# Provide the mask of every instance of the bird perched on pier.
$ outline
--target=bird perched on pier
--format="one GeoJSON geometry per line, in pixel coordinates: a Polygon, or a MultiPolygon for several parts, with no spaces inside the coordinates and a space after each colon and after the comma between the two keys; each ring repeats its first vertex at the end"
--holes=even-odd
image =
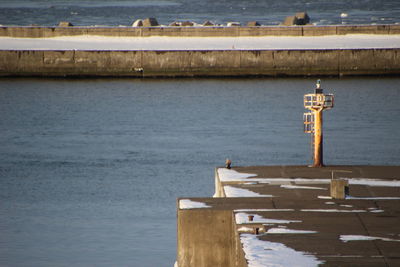
{"type": "Polygon", "coordinates": [[[225,164],[225,165],[227,169],[231,169],[231,160],[227,158],[225,164]]]}

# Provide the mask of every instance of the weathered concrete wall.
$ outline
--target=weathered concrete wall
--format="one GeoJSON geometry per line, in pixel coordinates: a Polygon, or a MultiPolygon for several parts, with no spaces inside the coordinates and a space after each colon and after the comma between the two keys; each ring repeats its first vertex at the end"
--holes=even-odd
{"type": "Polygon", "coordinates": [[[240,50],[196,51],[24,51],[4,50],[0,51],[0,76],[106,76],[152,77],[235,76],[316,76],[330,75],[334,76],[345,75],[400,75],[400,49],[349,49],[347,50],[256,50],[252,51],[240,50]]]}
{"type": "Polygon", "coordinates": [[[0,36],[11,37],[39,38],[46,37],[70,36],[79,35],[90,35],[111,36],[115,37],[122,36],[138,37],[159,36],[177,36],[182,37],[186,36],[197,37],[205,37],[216,36],[220,37],[227,36],[233,37],[246,36],[310,36],[356,34],[400,34],[400,25],[336,25],[332,26],[271,26],[249,27],[50,27],[28,26],[0,26],[0,36]]]}
{"type": "Polygon", "coordinates": [[[211,266],[216,267],[231,267],[235,266],[235,245],[232,211],[228,210],[198,209],[178,209],[178,218],[177,222],[178,236],[177,261],[179,267],[207,267],[211,266]]]}

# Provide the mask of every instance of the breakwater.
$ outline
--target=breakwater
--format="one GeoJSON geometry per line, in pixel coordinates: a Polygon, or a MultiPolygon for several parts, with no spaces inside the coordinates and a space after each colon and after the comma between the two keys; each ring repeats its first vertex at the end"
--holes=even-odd
{"type": "Polygon", "coordinates": [[[315,75],[322,76],[327,75],[331,76],[366,75],[400,75],[400,48],[391,49],[299,50],[221,50],[199,51],[78,51],[74,50],[66,51],[50,51],[34,50],[28,51],[6,50],[0,51],[0,76],[6,76],[95,76],[134,77],[185,77],[208,76],[311,76],[315,75]]]}
{"type": "MultiPolygon", "coordinates": [[[[400,75],[400,46],[385,48],[364,48],[361,43],[360,48],[329,48],[329,46],[317,49],[284,49],[280,48],[266,49],[237,49],[233,47],[228,49],[174,49],[148,50],[144,49],[97,50],[95,45],[90,50],[68,49],[6,49],[0,50],[0,76],[39,76],[62,77],[104,76],[117,77],[181,77],[224,76],[340,76],[363,75],[400,75]]],[[[400,33],[400,25],[379,25],[357,26],[304,26],[282,27],[127,27],[120,28],[102,27],[0,27],[0,36],[15,38],[48,38],[62,36],[82,36],[129,37],[142,38],[154,36],[173,37],[241,37],[282,36],[314,36],[316,37],[326,35],[336,36],[350,34],[379,34],[388,36],[400,33]]]]}
{"type": "Polygon", "coordinates": [[[373,244],[364,243],[365,247],[356,242],[348,244],[346,238],[356,237],[353,241],[371,242],[374,231],[390,233],[397,227],[393,223],[393,218],[385,214],[396,214],[400,200],[398,191],[399,181],[397,177],[400,166],[343,166],[312,168],[305,166],[261,166],[239,167],[233,169],[217,168],[215,174],[216,193],[213,198],[180,198],[177,202],[178,226],[177,248],[177,265],[181,267],[192,266],[202,267],[210,266],[233,267],[268,266],[319,266],[322,262],[329,266],[336,266],[343,263],[345,257],[347,266],[358,266],[368,264],[384,266],[386,261],[397,259],[398,252],[394,253],[395,242],[389,242],[381,248],[382,242],[368,250],[364,248],[373,244]],[[333,193],[337,189],[335,184],[339,181],[346,181],[348,193],[344,198],[336,198],[333,193]],[[332,173],[345,173],[346,178],[332,179],[332,173]],[[352,225],[351,229],[336,226],[341,225],[352,225]],[[366,236],[354,235],[360,233],[366,236]],[[296,257],[296,262],[290,257],[296,257]]]}

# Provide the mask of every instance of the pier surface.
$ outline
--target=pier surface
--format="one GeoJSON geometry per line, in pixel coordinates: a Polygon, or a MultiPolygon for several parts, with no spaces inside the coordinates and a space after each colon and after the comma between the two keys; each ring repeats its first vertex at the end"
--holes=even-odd
{"type": "Polygon", "coordinates": [[[400,25],[372,25],[370,26],[329,26],[259,27],[140,27],[122,28],[72,27],[0,27],[0,76],[48,76],[60,77],[72,76],[154,77],[271,76],[328,76],[373,75],[400,75],[400,25]]]}
{"type": "Polygon", "coordinates": [[[312,168],[304,166],[254,166],[256,167],[217,168],[215,180],[216,190],[214,198],[182,198],[178,200],[178,251],[177,260],[179,266],[233,266],[237,267],[252,266],[314,266],[399,266],[400,262],[400,178],[400,166],[332,166],[320,168],[312,168]],[[333,199],[330,193],[332,179],[347,179],[350,191],[344,199],[333,199]]]}
{"type": "Polygon", "coordinates": [[[231,37],[161,37],[157,36],[142,38],[144,37],[112,37],[85,35],[81,36],[71,36],[44,38],[22,38],[0,37],[0,50],[55,50],[114,51],[152,51],[160,51],[221,50],[292,50],[351,49],[381,49],[400,48],[400,35],[351,34],[351,35],[309,36],[275,36],[231,37]]]}

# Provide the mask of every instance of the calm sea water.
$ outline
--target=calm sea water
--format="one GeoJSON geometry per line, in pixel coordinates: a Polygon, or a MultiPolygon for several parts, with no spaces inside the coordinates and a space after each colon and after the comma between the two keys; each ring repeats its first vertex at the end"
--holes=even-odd
{"type": "MultiPolygon", "coordinates": [[[[311,164],[310,135],[302,133],[303,94],[313,91],[315,79],[182,79],[176,80],[104,79],[0,79],[0,266],[130,266],[147,267],[172,266],[175,260],[176,246],[176,198],[184,196],[212,196],[214,192],[214,166],[223,165],[228,156],[235,165],[311,164]]],[[[323,88],[336,95],[336,106],[325,113],[325,160],[327,164],[355,164],[400,165],[400,78],[354,78],[349,79],[323,79],[323,88]]]]}
{"type": "Polygon", "coordinates": [[[333,1],[319,0],[298,0],[288,1],[266,0],[250,0],[246,1],[238,0],[223,0],[217,1],[209,0],[77,0],[0,0],[0,24],[7,25],[27,25],[34,24],[46,26],[57,25],[59,21],[69,21],[76,25],[107,25],[111,26],[131,25],[137,18],[156,17],[161,24],[167,25],[174,21],[181,21],[188,20],[202,23],[206,20],[210,20],[216,23],[226,23],[232,21],[237,21],[245,24],[249,21],[257,21],[265,25],[278,25],[287,16],[293,15],[297,12],[307,11],[313,23],[320,25],[341,24],[387,24],[400,23],[400,5],[398,0],[383,0],[379,1],[369,0],[337,0],[333,1]],[[341,13],[347,13],[347,17],[342,18],[341,13]]]}

